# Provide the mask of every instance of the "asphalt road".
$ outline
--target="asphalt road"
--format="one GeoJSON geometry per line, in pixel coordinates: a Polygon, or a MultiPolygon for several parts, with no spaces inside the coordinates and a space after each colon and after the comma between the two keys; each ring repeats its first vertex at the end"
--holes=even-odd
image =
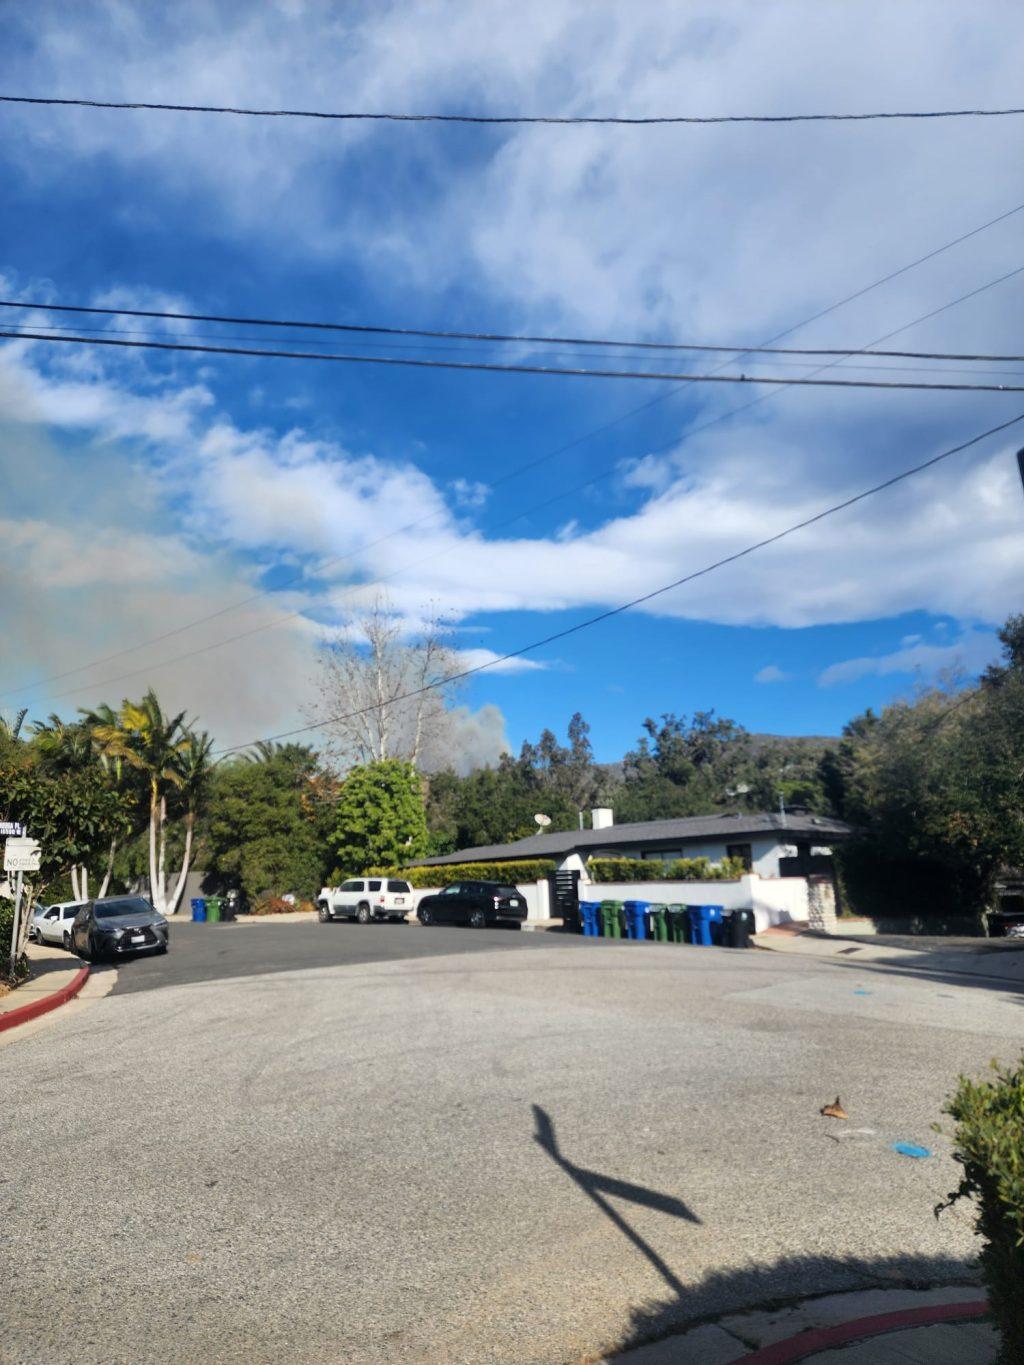
{"type": "Polygon", "coordinates": [[[6,1159],[1,1180],[0,1354],[10,1362],[537,1362],[575,1362],[640,1334],[737,1306],[863,1283],[958,1278],[975,1246],[966,1210],[933,1218],[932,1207],[956,1182],[948,1141],[930,1130],[955,1075],[1019,1051],[1024,1000],[1020,992],[762,953],[401,926],[181,926],[169,958],[124,964],[116,992],[0,1048],[6,1159]],[[936,1155],[917,1161],[893,1152],[897,1138],[926,1145],[936,1155]],[[817,1112],[839,1092],[851,1118],[843,1125],[817,1112]],[[150,971],[168,984],[145,990],[150,971]]]}
{"type": "Polygon", "coordinates": [[[572,937],[549,931],[522,933],[517,926],[477,930],[454,926],[423,927],[414,923],[357,925],[346,921],[318,922],[196,924],[188,920],[171,922],[171,948],[167,956],[140,955],[121,963],[115,993],[125,993],[249,975],[419,958],[451,954],[490,952],[503,949],[537,949],[550,936],[553,946],[571,946],[572,937]]]}

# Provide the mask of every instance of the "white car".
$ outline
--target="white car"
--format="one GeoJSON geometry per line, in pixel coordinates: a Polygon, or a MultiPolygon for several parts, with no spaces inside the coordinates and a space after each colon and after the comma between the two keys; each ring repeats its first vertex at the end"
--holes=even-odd
{"type": "Polygon", "coordinates": [[[350,878],[337,888],[323,887],[318,897],[318,914],[321,922],[343,918],[357,921],[364,924],[376,920],[404,921],[407,914],[415,907],[411,884],[399,878],[350,878]]]}
{"type": "Polygon", "coordinates": [[[49,943],[70,947],[70,934],[72,923],[78,911],[83,908],[86,902],[66,902],[38,908],[33,915],[29,931],[29,937],[38,943],[49,943]]]}

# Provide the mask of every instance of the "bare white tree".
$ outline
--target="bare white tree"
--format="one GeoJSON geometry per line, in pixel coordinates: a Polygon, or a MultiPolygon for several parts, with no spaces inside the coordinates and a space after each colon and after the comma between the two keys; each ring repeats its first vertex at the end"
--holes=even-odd
{"type": "Polygon", "coordinates": [[[321,651],[317,682],[318,696],[309,717],[321,724],[328,739],[326,751],[342,769],[386,759],[402,759],[420,766],[426,754],[442,751],[450,723],[448,704],[455,685],[449,682],[460,670],[459,658],[449,645],[443,624],[436,619],[428,620],[415,636],[408,635],[386,596],[378,595],[365,612],[343,624],[321,651]]]}

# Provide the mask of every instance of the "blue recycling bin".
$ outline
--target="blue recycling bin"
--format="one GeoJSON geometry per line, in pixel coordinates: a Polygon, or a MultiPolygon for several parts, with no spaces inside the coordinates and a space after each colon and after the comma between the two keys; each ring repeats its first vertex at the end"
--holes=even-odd
{"type": "Polygon", "coordinates": [[[698,906],[686,906],[691,932],[691,942],[696,945],[710,946],[714,943],[716,934],[720,936],[721,929],[712,926],[721,926],[723,919],[723,907],[714,905],[702,905],[698,906]]]}
{"type": "Polygon", "coordinates": [[[207,917],[206,910],[207,910],[205,898],[194,898],[190,900],[191,910],[191,914],[193,922],[205,922],[207,917]]]}
{"type": "Polygon", "coordinates": [[[600,902],[579,901],[579,908],[582,924],[582,932],[584,936],[597,937],[600,933],[599,924],[600,902]]]}
{"type": "Polygon", "coordinates": [[[624,902],[623,907],[625,914],[627,939],[647,939],[647,915],[652,903],[648,901],[630,900],[624,902]]]}

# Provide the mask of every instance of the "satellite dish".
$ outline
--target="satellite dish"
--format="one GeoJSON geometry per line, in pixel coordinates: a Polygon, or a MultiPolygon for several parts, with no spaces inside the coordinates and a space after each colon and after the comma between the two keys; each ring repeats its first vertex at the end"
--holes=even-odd
{"type": "Polygon", "coordinates": [[[534,816],[535,822],[542,828],[550,825],[551,819],[547,814],[539,813],[534,816]]]}

